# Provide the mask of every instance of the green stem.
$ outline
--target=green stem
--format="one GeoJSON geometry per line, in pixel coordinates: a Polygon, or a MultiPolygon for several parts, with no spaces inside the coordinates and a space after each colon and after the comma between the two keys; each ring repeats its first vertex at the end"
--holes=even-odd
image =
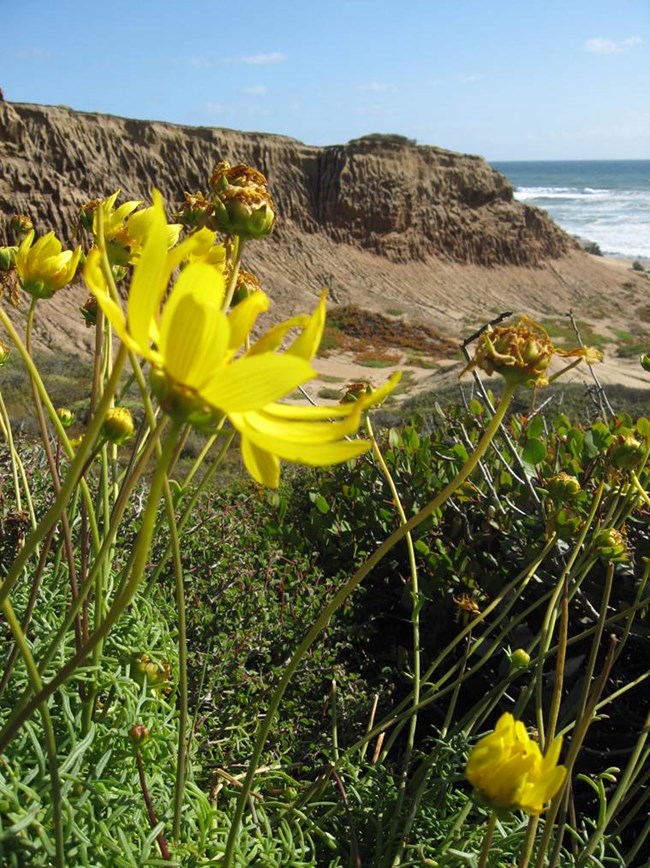
{"type": "MultiPolygon", "coordinates": [[[[0,587],[0,605],[5,601],[39,543],[56,523],[59,519],[80,479],[93,446],[101,429],[105,415],[109,407],[112,392],[117,385],[126,355],[126,349],[120,347],[109,385],[87,429],[86,434],[73,458],[67,475],[53,503],[26,541],[25,545],[12,565],[0,587]]],[[[5,312],[0,308],[0,322],[21,345],[20,340],[5,312]]],[[[25,362],[32,375],[40,381],[40,377],[28,354],[25,362]]],[[[64,449],[70,448],[65,431],[61,428],[64,439],[64,449]]],[[[53,417],[58,421],[55,412],[53,417]]]]}
{"type": "Polygon", "coordinates": [[[246,241],[239,236],[235,236],[236,242],[236,246],[232,264],[230,276],[224,299],[223,310],[227,312],[232,301],[236,287],[237,279],[241,262],[242,256],[246,241]]]}
{"type": "Polygon", "coordinates": [[[137,541],[130,576],[117,596],[101,625],[91,634],[88,640],[59,671],[53,679],[41,688],[35,696],[23,707],[14,712],[0,734],[0,753],[4,750],[21,726],[33,713],[40,703],[46,701],[53,692],[67,680],[86,659],[100,641],[106,637],[132,599],[137,590],[147,563],[159,503],[169,463],[172,457],[178,432],[178,425],[174,424],[169,432],[151,484],[149,495],[137,541]]]}
{"type": "MultiPolygon", "coordinates": [[[[417,708],[420,698],[421,654],[420,643],[419,588],[417,564],[412,536],[410,532],[405,537],[407,548],[411,581],[412,608],[411,612],[412,624],[413,666],[413,706],[417,708]]],[[[393,809],[393,817],[389,834],[392,840],[395,836],[403,805],[408,777],[408,772],[414,747],[417,724],[417,712],[411,718],[400,778],[397,802],[393,809]]],[[[394,505],[402,525],[406,524],[407,518],[395,483],[377,441],[369,418],[367,416],[365,427],[372,445],[373,452],[390,489],[394,505]]]]}
{"type": "Polygon", "coordinates": [[[333,615],[388,552],[412,530],[428,518],[446,502],[472,473],[498,430],[514,394],[515,384],[506,383],[502,400],[473,453],[453,480],[428,503],[423,509],[393,532],[357,570],[322,611],[313,625],[299,645],[284,671],[279,683],[270,700],[266,716],[260,728],[248,769],[233,817],[224,859],[224,868],[228,868],[232,863],[240,826],[258,763],[278,708],[289,682],[309,648],[325,628],[333,615]]]}
{"type": "Polygon", "coordinates": [[[491,815],[486,828],[478,864],[476,868],[486,868],[488,862],[488,858],[497,821],[497,816],[494,811],[491,815]]]}
{"type": "MultiPolygon", "coordinates": [[[[55,836],[57,867],[64,868],[65,862],[62,811],[62,797],[57,760],[57,748],[55,736],[47,701],[44,699],[36,704],[42,718],[51,784],[53,816],[53,824],[55,836]]],[[[42,688],[42,681],[24,634],[9,599],[2,602],[2,610],[11,632],[23,658],[33,692],[38,693],[42,688]]]]}

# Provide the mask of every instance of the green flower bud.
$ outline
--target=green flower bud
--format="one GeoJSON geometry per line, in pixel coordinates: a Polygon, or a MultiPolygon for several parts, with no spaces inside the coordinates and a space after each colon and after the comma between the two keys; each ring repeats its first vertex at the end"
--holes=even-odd
{"type": "Polygon", "coordinates": [[[168,684],[171,678],[171,668],[168,663],[154,661],[146,652],[138,652],[132,656],[130,669],[132,678],[142,687],[145,683],[151,687],[156,687],[168,684]]]}
{"type": "Polygon", "coordinates": [[[14,267],[18,250],[18,246],[8,246],[6,247],[0,247],[0,271],[8,271],[14,267]]]}
{"type": "Polygon", "coordinates": [[[640,357],[640,363],[642,367],[646,372],[650,372],[650,354],[646,354],[640,357]]]}
{"type": "Polygon", "coordinates": [[[24,215],[14,214],[10,220],[9,227],[19,241],[20,241],[34,228],[31,220],[26,216],[24,215]]]}
{"type": "Polygon", "coordinates": [[[631,435],[618,435],[613,439],[610,449],[610,459],[613,466],[623,469],[637,469],[645,457],[645,448],[641,442],[631,435]]]}
{"type": "Polygon", "coordinates": [[[594,535],[593,540],[594,546],[600,556],[612,562],[621,562],[627,560],[627,547],[625,539],[621,532],[613,528],[603,528],[594,535]]]}
{"type": "Polygon", "coordinates": [[[547,480],[548,489],[550,495],[553,499],[561,501],[573,499],[581,490],[580,483],[576,477],[563,471],[547,480]]]}
{"type": "Polygon", "coordinates": [[[102,434],[107,441],[116,445],[121,445],[133,437],[135,431],[135,427],[132,415],[127,408],[120,407],[110,408],[107,413],[102,428],[102,434]]]}
{"type": "Polygon", "coordinates": [[[66,429],[70,427],[73,424],[75,416],[74,412],[67,408],[63,407],[57,409],[56,412],[59,419],[63,428],[66,429]]]}
{"type": "Polygon", "coordinates": [[[530,655],[523,648],[518,648],[510,654],[510,663],[513,668],[524,670],[528,668],[530,664],[530,655]]]}

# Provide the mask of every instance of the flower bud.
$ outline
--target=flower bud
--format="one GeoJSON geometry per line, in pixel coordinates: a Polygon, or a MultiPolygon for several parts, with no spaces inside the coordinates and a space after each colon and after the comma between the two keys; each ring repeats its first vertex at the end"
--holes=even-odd
{"type": "Polygon", "coordinates": [[[258,278],[251,272],[240,270],[238,274],[234,293],[231,304],[232,308],[254,293],[260,291],[261,287],[258,278]]]}
{"type": "Polygon", "coordinates": [[[355,382],[348,384],[340,403],[344,404],[349,403],[354,403],[364,396],[370,394],[372,391],[372,385],[364,380],[363,382],[355,382]]]}
{"type": "Polygon", "coordinates": [[[570,500],[574,498],[581,490],[580,483],[576,477],[563,471],[547,480],[549,493],[552,498],[559,501],[570,500]]]}
{"type": "Polygon", "coordinates": [[[150,732],[149,728],[142,724],[134,724],[129,731],[129,737],[134,744],[139,746],[145,743],[150,738],[150,732]]]}
{"type": "Polygon", "coordinates": [[[18,246],[6,246],[4,247],[0,247],[0,271],[8,271],[14,267],[18,250],[18,246]]]}
{"type": "Polygon", "coordinates": [[[127,408],[121,407],[115,407],[108,410],[102,428],[102,434],[107,441],[116,445],[121,445],[133,437],[135,429],[133,418],[131,413],[127,408]]]}
{"type": "Polygon", "coordinates": [[[155,687],[168,684],[171,678],[171,668],[168,662],[160,663],[152,659],[149,654],[142,652],[138,652],[131,657],[131,676],[136,682],[142,686],[146,683],[149,687],[155,687]]]}
{"type": "Polygon", "coordinates": [[[23,240],[28,233],[33,230],[33,223],[26,215],[14,214],[11,219],[9,225],[10,230],[12,231],[19,242],[23,240]]]}
{"type": "Polygon", "coordinates": [[[645,457],[645,448],[641,442],[631,435],[617,435],[614,438],[610,447],[610,460],[613,466],[623,469],[636,469],[643,461],[645,457]]]}
{"type": "Polygon", "coordinates": [[[66,429],[70,427],[73,423],[75,418],[75,413],[68,408],[62,407],[56,410],[57,415],[60,421],[63,428],[66,429]]]}
{"type": "Polygon", "coordinates": [[[79,225],[84,229],[92,232],[95,213],[100,204],[100,200],[94,199],[83,204],[80,209],[78,217],[79,225]]]}
{"type": "Polygon", "coordinates": [[[525,670],[530,666],[530,655],[522,648],[518,648],[511,653],[509,658],[511,666],[516,669],[525,670]]]}
{"type": "Polygon", "coordinates": [[[650,372],[650,354],[645,354],[640,357],[640,363],[642,367],[646,372],[650,372]]]}
{"type": "Polygon", "coordinates": [[[225,161],[218,164],[211,175],[210,186],[213,196],[214,222],[219,230],[228,234],[237,235],[244,239],[258,239],[269,234],[273,226],[275,215],[275,207],[264,175],[248,166],[242,164],[234,166],[225,161]]]}
{"type": "Polygon", "coordinates": [[[0,340],[0,367],[2,367],[8,360],[11,350],[4,342],[0,340]]]}
{"type": "Polygon", "coordinates": [[[600,556],[610,561],[617,562],[625,561],[627,558],[627,547],[625,539],[621,532],[613,528],[603,528],[595,533],[593,539],[594,546],[600,556]]]}

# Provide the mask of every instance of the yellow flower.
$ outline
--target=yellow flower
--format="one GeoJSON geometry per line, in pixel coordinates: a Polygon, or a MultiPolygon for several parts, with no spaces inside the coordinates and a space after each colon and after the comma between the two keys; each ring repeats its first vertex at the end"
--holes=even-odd
{"type": "Polygon", "coordinates": [[[73,251],[68,250],[64,251],[60,242],[52,231],[40,238],[33,244],[35,231],[31,230],[21,244],[16,255],[16,268],[23,289],[35,298],[44,299],[51,298],[54,293],[73,280],[81,255],[80,245],[73,251]]]}
{"type": "MultiPolygon", "coordinates": [[[[101,209],[103,228],[103,234],[109,258],[112,264],[124,266],[135,263],[143,248],[149,231],[153,222],[153,207],[136,210],[142,203],[138,200],[130,200],[115,208],[116,201],[120,191],[119,190],[94,207],[93,232],[97,238],[99,226],[97,212],[101,209]]],[[[167,242],[168,249],[177,244],[182,224],[166,224],[167,242]]]]}
{"type": "Polygon", "coordinates": [[[567,768],[557,764],[563,739],[557,736],[543,757],[537,743],[531,740],[523,723],[515,720],[511,713],[505,713],[499,719],[493,732],[481,739],[472,749],[465,771],[468,780],[495,809],[518,809],[530,814],[539,814],[560,789],[566,777],[567,768]]]}
{"type": "Polygon", "coordinates": [[[312,317],[297,318],[274,328],[246,351],[241,351],[259,314],[268,308],[268,297],[261,291],[252,294],[226,314],[222,309],[225,302],[225,284],[222,270],[204,262],[189,262],[167,292],[172,273],[181,261],[186,260],[197,243],[192,235],[168,253],[165,215],[160,195],[154,192],[153,217],[146,242],[134,271],[125,315],[118,300],[112,297],[102,272],[100,251],[90,251],[85,270],[85,280],[125,346],[152,362],[152,385],[164,411],[181,421],[204,426],[226,416],[241,434],[242,455],[248,470],[257,481],[272,486],[278,485],[280,459],[320,465],[340,462],[366,451],[368,443],[341,439],[357,431],[362,410],[388,392],[393,384],[357,405],[346,408],[290,407],[276,402],[316,375],[310,363],[320,341],[325,313],[324,298],[312,317]],[[297,325],[302,331],[284,354],[277,350],[288,329],[297,325]]]}

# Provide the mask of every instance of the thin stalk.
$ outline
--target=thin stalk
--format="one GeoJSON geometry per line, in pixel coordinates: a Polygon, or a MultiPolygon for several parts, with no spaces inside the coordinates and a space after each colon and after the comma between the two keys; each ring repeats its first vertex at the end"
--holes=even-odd
{"type": "Polygon", "coordinates": [[[22,500],[18,476],[17,453],[14,445],[11,422],[0,390],[0,424],[2,427],[2,432],[7,442],[9,452],[16,508],[18,512],[22,512],[22,500]]]}
{"type": "MultiPolygon", "coordinates": [[[[420,615],[420,597],[417,564],[412,536],[409,531],[405,536],[411,581],[412,608],[411,613],[412,629],[413,663],[412,694],[414,708],[420,701],[421,680],[420,615]]],[[[401,813],[408,779],[408,772],[414,747],[417,724],[417,712],[411,717],[400,777],[397,802],[394,808],[389,838],[394,838],[401,813]]],[[[394,505],[402,525],[406,524],[407,518],[394,480],[387,465],[375,436],[369,417],[366,417],[365,427],[376,459],[389,487],[394,505]]]]}
{"type": "Polygon", "coordinates": [[[168,478],[165,478],[163,489],[170,537],[170,544],[172,548],[178,625],[179,698],[179,717],[176,774],[174,796],[173,839],[177,843],[180,839],[182,811],[188,760],[188,743],[187,726],[189,718],[189,696],[186,609],[183,568],[182,564],[179,534],[175,518],[173,498],[168,478]]]}
{"type": "Polygon", "coordinates": [[[496,827],[497,820],[497,816],[495,812],[492,812],[487,825],[480,854],[477,868],[486,868],[494,832],[496,827]]]}
{"type": "Polygon", "coordinates": [[[607,827],[617,812],[621,801],[639,771],[639,760],[650,730],[650,712],[646,718],[644,725],[638,737],[633,751],[629,759],[624,772],[613,795],[610,797],[605,815],[598,824],[587,845],[582,851],[576,867],[581,868],[589,864],[589,860],[599,843],[607,827]]]}
{"type": "Polygon", "coordinates": [[[421,510],[393,532],[357,570],[325,607],[301,642],[284,670],[278,685],[271,697],[266,716],[260,727],[249,766],[234,813],[224,856],[224,868],[231,867],[243,815],[258,764],[276,713],[288,684],[303,658],[313,643],[325,628],[332,616],[348,598],[371,571],[394,546],[408,533],[428,518],[446,502],[472,473],[498,430],[514,394],[515,388],[514,384],[506,383],[502,400],[473,453],[453,480],[421,510]]]}
{"type": "Polygon", "coordinates": [[[236,288],[236,284],[244,248],[247,241],[239,236],[235,236],[235,248],[229,281],[226,290],[223,306],[223,310],[227,312],[230,306],[236,288]]]}
{"type": "MultiPolygon", "coordinates": [[[[45,739],[45,746],[47,754],[50,777],[57,866],[65,868],[65,859],[62,814],[62,794],[58,770],[56,740],[47,701],[43,699],[36,706],[41,714],[45,739]]],[[[42,688],[42,681],[29,647],[9,599],[2,602],[2,610],[24,662],[33,692],[38,693],[42,688]]]]}
{"type": "MultiPolygon", "coordinates": [[[[109,408],[111,389],[107,389],[77,451],[74,455],[67,475],[52,505],[47,511],[26,541],[25,545],[12,565],[0,587],[0,605],[5,601],[39,543],[58,521],[80,479],[93,446],[103,423],[106,412],[109,408]]],[[[114,388],[117,384],[127,351],[121,346],[111,376],[110,386],[114,388]]],[[[0,323],[20,341],[4,310],[0,306],[0,323]]],[[[28,355],[27,358],[34,374],[40,380],[39,374],[28,355]]],[[[64,449],[69,445],[64,429],[60,428],[65,438],[64,449]]]]}
{"type": "Polygon", "coordinates": [[[169,432],[151,484],[149,495],[140,530],[137,538],[131,573],[100,626],[91,634],[87,642],[80,648],[48,683],[44,685],[26,705],[12,714],[0,735],[0,753],[4,750],[21,726],[33,713],[40,703],[45,701],[82,665],[98,643],[107,636],[124,610],[130,603],[137,590],[147,563],[158,507],[169,462],[172,456],[178,431],[178,424],[173,424],[169,432]]]}

